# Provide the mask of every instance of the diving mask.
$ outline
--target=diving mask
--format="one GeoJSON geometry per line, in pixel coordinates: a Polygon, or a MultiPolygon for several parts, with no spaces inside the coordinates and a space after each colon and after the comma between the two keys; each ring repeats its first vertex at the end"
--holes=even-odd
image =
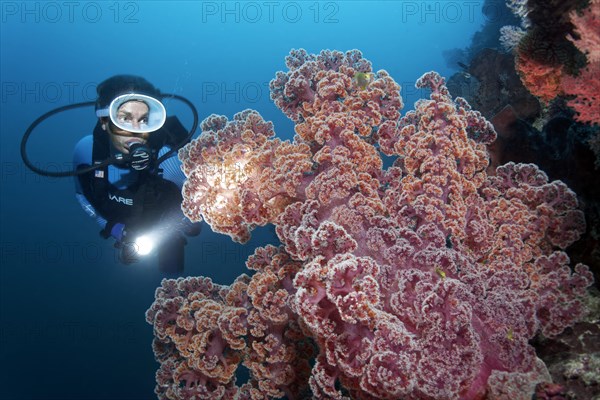
{"type": "Polygon", "coordinates": [[[166,118],[166,110],[163,104],[158,100],[152,97],[145,95],[133,93],[128,93],[116,97],[110,104],[108,108],[102,109],[98,109],[95,114],[99,117],[109,117],[114,125],[120,129],[134,133],[143,133],[156,131],[164,125],[166,118]],[[141,111],[137,108],[130,107],[136,103],[140,103],[145,105],[141,111]]]}

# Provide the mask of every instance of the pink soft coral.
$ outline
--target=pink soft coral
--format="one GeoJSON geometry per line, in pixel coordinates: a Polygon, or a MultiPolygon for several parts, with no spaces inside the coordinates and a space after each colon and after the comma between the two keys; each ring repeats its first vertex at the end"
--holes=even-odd
{"type": "Polygon", "coordinates": [[[590,64],[576,77],[568,76],[564,77],[562,84],[563,90],[566,95],[574,96],[576,97],[568,101],[568,105],[576,111],[576,119],[582,123],[600,124],[600,60],[590,64]]]}
{"type": "Polygon", "coordinates": [[[583,12],[581,16],[575,11],[571,13],[571,21],[575,27],[575,31],[578,37],[577,39],[570,35],[568,37],[577,47],[581,51],[586,54],[590,62],[600,62],[600,0],[591,0],[589,6],[583,12]]]}
{"type": "Polygon", "coordinates": [[[579,237],[585,225],[574,194],[562,182],[551,182],[534,164],[505,164],[489,177],[486,145],[496,138],[492,126],[462,98],[452,99],[441,75],[431,71],[420,78],[417,87],[431,90],[431,98],[418,101],[414,109],[400,119],[399,87],[385,71],[372,72],[370,63],[357,52],[325,51],[315,56],[298,49],[288,57],[288,73],[280,72],[271,84],[272,98],[297,124],[293,143],[273,139],[271,127],[254,111],[238,113],[232,121],[214,115],[205,123],[202,135],[180,152],[186,175],[184,210],[191,219],[205,218],[213,228],[243,242],[256,224],[274,223],[282,246],[258,249],[246,264],[255,275],[238,277],[231,287],[214,285],[210,280],[195,278],[164,282],[146,319],[155,326],[155,351],[162,364],[156,389],[161,399],[219,398],[262,399],[272,398],[359,399],[433,399],[530,398],[536,382],[550,379],[529,341],[538,332],[553,336],[582,316],[584,308],[580,300],[592,276],[583,264],[571,269],[563,249],[579,237]],[[249,383],[236,387],[234,369],[242,362],[252,371],[249,383]],[[353,79],[356,73],[373,73],[373,80],[365,86],[353,79]],[[396,159],[394,165],[383,170],[382,152],[396,159]],[[213,173],[225,162],[224,178],[213,173]]]}

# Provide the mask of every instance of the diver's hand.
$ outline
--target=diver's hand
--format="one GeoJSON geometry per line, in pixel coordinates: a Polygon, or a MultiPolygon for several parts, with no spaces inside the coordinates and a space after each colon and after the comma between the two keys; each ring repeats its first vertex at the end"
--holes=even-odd
{"type": "Polygon", "coordinates": [[[115,223],[111,229],[110,236],[114,238],[117,242],[122,242],[123,239],[125,235],[125,225],[122,223],[115,223]]]}
{"type": "Polygon", "coordinates": [[[191,222],[188,218],[184,216],[181,220],[179,226],[179,231],[180,231],[187,236],[190,237],[198,236],[201,232],[202,222],[191,222]]]}
{"type": "Polygon", "coordinates": [[[102,238],[107,239],[111,237],[115,239],[116,243],[118,243],[122,241],[125,235],[125,224],[116,222],[118,223],[107,222],[103,229],[99,233],[102,238]]]}

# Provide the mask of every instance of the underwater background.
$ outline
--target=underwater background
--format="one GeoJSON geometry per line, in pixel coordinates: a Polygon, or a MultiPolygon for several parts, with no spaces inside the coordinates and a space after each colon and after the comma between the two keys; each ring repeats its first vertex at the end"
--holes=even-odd
{"type": "MultiPolygon", "coordinates": [[[[284,60],[291,49],[303,48],[314,55],[324,49],[359,50],[372,63],[374,71],[385,69],[401,86],[405,114],[424,93],[414,88],[415,80],[432,69],[449,78],[454,73],[469,75],[463,67],[481,47],[500,48],[498,27],[514,23],[515,18],[502,1],[446,1],[144,1],[2,2],[0,39],[1,81],[0,155],[1,159],[0,234],[0,400],[83,399],[153,399],[157,364],[151,347],[153,333],[143,314],[154,300],[155,290],[166,276],[158,271],[155,257],[127,266],[120,264],[111,240],[102,240],[97,223],[86,215],[75,199],[73,178],[43,178],[26,169],[18,153],[22,135],[33,120],[58,106],[94,100],[96,84],[115,74],[142,75],[165,93],[174,93],[187,98],[198,108],[200,121],[212,114],[232,115],[248,108],[258,110],[266,121],[273,121],[278,138],[292,139],[294,124],[269,100],[269,83],[277,71],[286,69],[284,60]]],[[[255,230],[249,243],[240,246],[226,236],[213,233],[205,223],[201,235],[188,239],[184,276],[209,276],[219,284],[228,284],[245,270],[244,262],[257,246],[278,242],[273,228],[267,227],[255,230]]],[[[80,138],[91,133],[96,121],[92,107],[64,112],[39,125],[28,144],[29,159],[49,171],[69,169],[74,146],[80,138]]],[[[191,126],[191,112],[179,102],[166,102],[168,113],[178,115],[186,127],[191,126]]]]}

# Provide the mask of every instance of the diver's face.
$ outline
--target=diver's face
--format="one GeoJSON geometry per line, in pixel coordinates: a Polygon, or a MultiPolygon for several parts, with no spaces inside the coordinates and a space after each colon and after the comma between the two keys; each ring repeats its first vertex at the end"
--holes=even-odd
{"type": "MultiPolygon", "coordinates": [[[[119,128],[109,120],[108,125],[103,125],[108,132],[112,144],[117,151],[124,154],[129,154],[129,148],[132,144],[137,143],[146,144],[149,137],[150,133],[133,133],[119,128]]],[[[120,123],[130,124],[134,128],[139,129],[141,123],[145,123],[148,118],[149,109],[147,105],[140,101],[129,101],[120,106],[117,112],[117,118],[120,123]]]]}

